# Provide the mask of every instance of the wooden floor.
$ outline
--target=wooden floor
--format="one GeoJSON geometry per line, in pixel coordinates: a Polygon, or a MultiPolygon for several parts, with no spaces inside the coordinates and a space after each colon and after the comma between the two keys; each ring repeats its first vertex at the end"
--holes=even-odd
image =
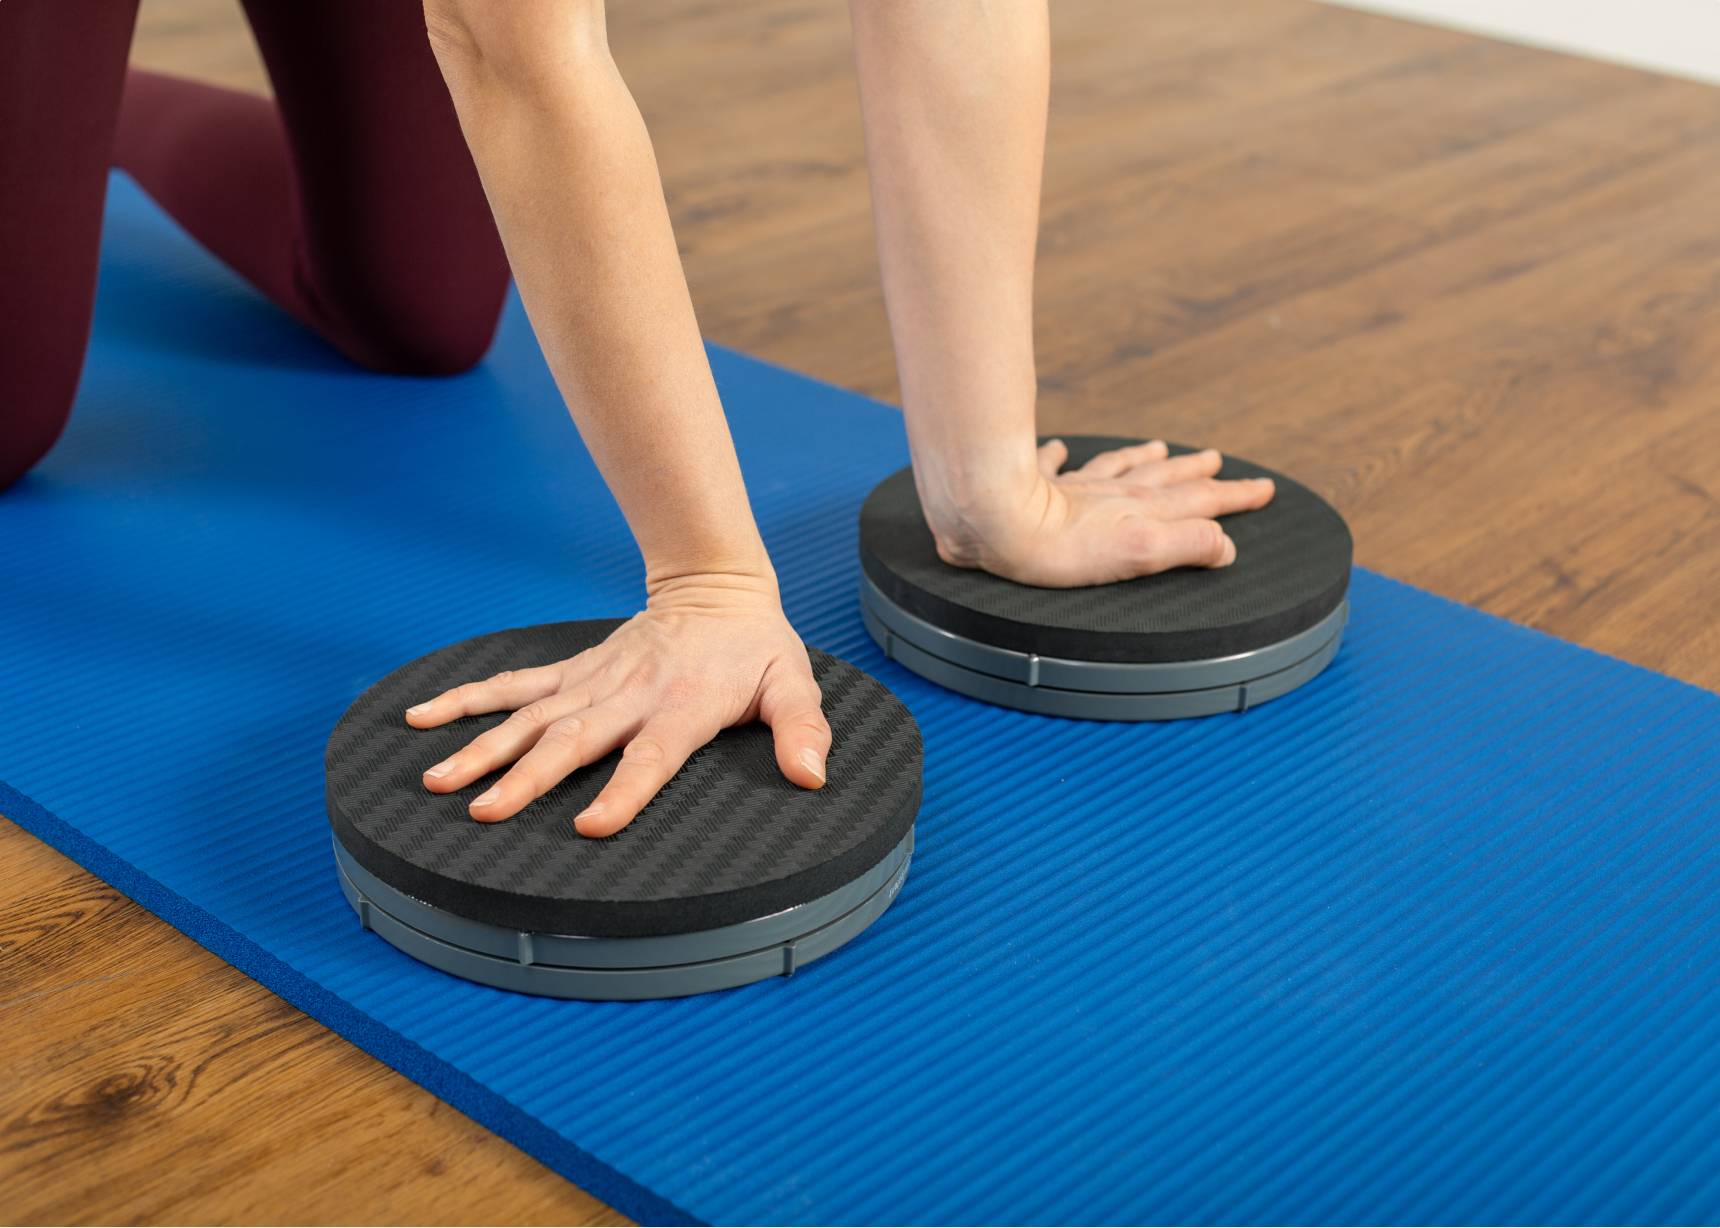
{"type": "MultiPolygon", "coordinates": [[[[1720,90],[1295,0],[1166,1],[1056,0],[1054,94],[1039,294],[1043,426],[1205,441],[1296,473],[1332,497],[1354,525],[1361,564],[1709,688],[1720,679],[1720,90]]],[[[303,1016],[8,823],[0,826],[6,885],[0,916],[0,1220],[77,1222],[617,1222],[613,1213],[303,1016]]],[[[844,7],[835,0],[614,0],[611,39],[655,135],[697,305],[711,339],[886,398],[896,389],[873,257],[844,7]]],[[[137,56],[148,64],[260,87],[260,74],[231,0],[145,0],[137,56]]]]}

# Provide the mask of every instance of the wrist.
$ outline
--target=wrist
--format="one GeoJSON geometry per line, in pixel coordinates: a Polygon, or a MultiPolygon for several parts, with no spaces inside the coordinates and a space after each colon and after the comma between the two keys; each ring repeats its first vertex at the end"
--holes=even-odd
{"type": "Polygon", "coordinates": [[[780,605],[780,597],[776,575],[761,542],[756,551],[717,556],[709,555],[695,559],[647,560],[646,588],[648,608],[684,607],[755,600],[780,605]]]}
{"type": "Polygon", "coordinates": [[[1036,441],[1030,433],[1014,438],[993,435],[977,446],[941,446],[916,443],[913,449],[915,483],[928,524],[946,561],[965,566],[982,566],[997,543],[1013,537],[1023,523],[1043,515],[1046,485],[1037,465],[1036,441]]]}
{"type": "Polygon", "coordinates": [[[917,395],[904,397],[904,415],[917,484],[940,504],[959,508],[980,507],[1014,496],[1030,485],[1038,470],[1035,401],[1030,385],[1026,391],[995,386],[963,392],[952,389],[913,390],[917,395]]]}

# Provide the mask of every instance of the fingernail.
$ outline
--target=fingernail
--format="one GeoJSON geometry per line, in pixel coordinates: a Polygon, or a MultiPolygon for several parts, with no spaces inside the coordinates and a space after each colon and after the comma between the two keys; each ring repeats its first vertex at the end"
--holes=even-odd
{"type": "Polygon", "coordinates": [[[594,803],[575,816],[574,822],[577,826],[578,823],[588,818],[595,818],[600,816],[604,810],[604,806],[598,803],[594,803]]]}
{"type": "Polygon", "coordinates": [[[818,778],[821,783],[827,780],[824,757],[812,748],[808,747],[801,750],[798,757],[803,766],[818,778]]]}
{"type": "Polygon", "coordinates": [[[427,778],[436,779],[446,775],[455,767],[455,761],[451,759],[438,764],[427,770],[424,774],[427,778]]]}
{"type": "Polygon", "coordinates": [[[408,708],[406,711],[406,716],[416,716],[425,714],[430,709],[430,702],[425,702],[408,708]]]}
{"type": "Polygon", "coordinates": [[[475,799],[471,804],[477,806],[489,805],[499,800],[499,788],[493,787],[475,799]]]}

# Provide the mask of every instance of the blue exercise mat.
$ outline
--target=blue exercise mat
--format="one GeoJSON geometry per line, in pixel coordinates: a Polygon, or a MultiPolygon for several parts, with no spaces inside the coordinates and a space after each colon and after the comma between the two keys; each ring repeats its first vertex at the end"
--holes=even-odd
{"type": "Polygon", "coordinates": [[[331,726],[360,689],[398,664],[451,641],[506,626],[627,613],[641,600],[641,570],[620,518],[566,417],[516,303],[486,364],[466,377],[422,381],[357,372],[251,294],[178,232],[125,180],[113,182],[95,335],[73,426],[46,464],[0,500],[0,677],[5,684],[0,810],[298,1006],[625,1212],[651,1220],[765,1223],[1082,1221],[1689,1221],[1720,1215],[1720,697],[1361,571],[1354,578],[1352,630],[1335,666],[1301,691],[1244,715],[1162,725],[1077,723],[993,708],[943,692],[885,661],[864,633],[856,607],[855,514],[866,490],[906,459],[900,419],[874,402],[719,349],[711,356],[790,615],[808,639],[883,678],[920,720],[928,756],[919,850],[903,897],[868,934],[800,975],[707,997],[629,1005],[540,1000],[466,984],[420,966],[360,929],[337,888],[323,806],[322,750],[331,726]]]}

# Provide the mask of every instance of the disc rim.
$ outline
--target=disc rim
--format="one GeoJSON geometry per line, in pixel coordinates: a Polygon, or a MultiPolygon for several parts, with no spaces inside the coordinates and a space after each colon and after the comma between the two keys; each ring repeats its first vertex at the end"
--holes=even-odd
{"type": "Polygon", "coordinates": [[[825,895],[752,920],[682,933],[624,937],[551,933],[515,929],[472,918],[416,897],[380,879],[363,867],[336,838],[331,837],[332,854],[350,902],[354,893],[383,909],[401,923],[442,942],[479,954],[528,965],[596,969],[684,965],[735,956],[792,940],[835,920],[866,900],[912,856],[915,839],[913,829],[876,865],[825,895]]]}
{"type": "Polygon", "coordinates": [[[363,898],[341,874],[342,892],[364,928],[410,958],[448,974],[489,987],[553,998],[604,1001],[644,1000],[683,997],[740,987],[777,977],[787,977],[843,947],[866,932],[893,905],[907,879],[912,859],[912,830],[903,856],[884,882],[850,910],[797,937],[731,956],[692,963],[634,967],[575,967],[521,963],[454,946],[405,923],[376,902],[363,898]]]}
{"type": "MultiPolygon", "coordinates": [[[[863,589],[860,604],[864,627],[888,658],[926,680],[973,699],[1040,715],[1091,720],[1140,721],[1177,720],[1243,712],[1292,693],[1325,671],[1340,650],[1350,607],[1346,598],[1321,626],[1331,625],[1332,631],[1300,658],[1266,673],[1237,678],[1209,687],[1161,691],[1080,690],[1018,681],[971,668],[925,649],[885,621],[894,609],[887,597],[874,607],[863,589]]],[[[969,647],[982,651],[990,646],[967,640],[969,647]]],[[[1233,659],[1220,658],[1207,663],[1221,667],[1233,659]]]]}

